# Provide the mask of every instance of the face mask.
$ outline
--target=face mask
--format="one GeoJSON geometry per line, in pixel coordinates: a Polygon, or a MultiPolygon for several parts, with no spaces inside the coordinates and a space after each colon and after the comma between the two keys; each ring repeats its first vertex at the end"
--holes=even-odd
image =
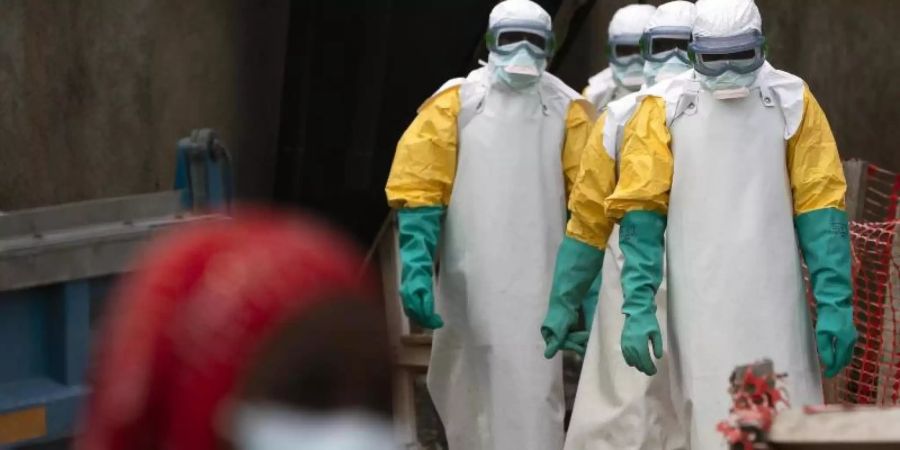
{"type": "Polygon", "coordinates": [[[685,72],[692,67],[680,59],[674,56],[663,62],[646,61],[643,70],[643,74],[646,80],[647,85],[651,86],[659,82],[672,78],[685,72]]]}
{"type": "Polygon", "coordinates": [[[505,50],[519,47],[518,50],[512,51],[506,55],[502,55],[495,53],[489,53],[489,62],[493,68],[494,75],[514,90],[523,90],[537,83],[546,67],[547,62],[545,58],[535,58],[524,46],[528,43],[515,43],[500,47],[505,50]]]}
{"type": "MultiPolygon", "coordinates": [[[[729,70],[717,76],[708,76],[698,73],[699,79],[702,85],[708,90],[713,92],[722,91],[745,92],[749,94],[748,88],[753,84],[758,74],[758,70],[748,73],[742,74],[729,70]]],[[[728,98],[740,97],[742,95],[736,95],[728,98]]]]}
{"type": "Polygon", "coordinates": [[[328,414],[297,411],[276,406],[262,405],[242,405],[235,411],[232,441],[237,450],[395,450],[397,446],[393,439],[391,423],[386,419],[361,411],[344,411],[328,414]]]}
{"type": "Polygon", "coordinates": [[[644,64],[642,60],[636,60],[636,61],[627,65],[623,66],[615,64],[611,65],[614,82],[620,87],[631,90],[637,90],[645,81],[643,69],[644,64]]]}

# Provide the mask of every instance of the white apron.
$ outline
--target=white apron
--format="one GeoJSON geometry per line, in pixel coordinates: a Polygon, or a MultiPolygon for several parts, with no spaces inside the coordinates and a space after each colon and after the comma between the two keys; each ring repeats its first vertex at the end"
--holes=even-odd
{"type": "Polygon", "coordinates": [[[511,92],[499,86],[486,88],[489,71],[478,68],[460,85],[459,146],[457,173],[443,229],[436,306],[446,325],[435,331],[427,385],[446,430],[450,450],[556,450],[562,448],[564,409],[561,358],[547,360],[543,357],[544,343],[539,332],[549,296],[556,253],[564,233],[566,210],[561,154],[565,135],[565,118],[570,101],[578,95],[547,73],[542,78],[540,96],[536,90],[528,94],[511,92]]]}
{"type": "MultiPolygon", "coordinates": [[[[658,373],[651,378],[626,365],[621,351],[620,340],[624,319],[621,310],[624,299],[621,284],[621,274],[624,258],[619,246],[618,224],[610,235],[604,259],[598,312],[594,320],[579,382],[577,394],[566,440],[565,450],[672,450],[685,448],[685,435],[678,423],[671,396],[671,380],[668,356],[656,362],[658,373]]],[[[617,162],[622,127],[633,112],[638,98],[635,93],[609,105],[606,125],[604,129],[604,147],[617,162]]],[[[665,277],[656,295],[657,313],[665,347],[668,352],[666,282],[665,277]]]]}
{"type": "MultiPolygon", "coordinates": [[[[782,91],[753,88],[749,97],[719,101],[693,83],[682,97],[670,127],[674,165],[667,231],[670,345],[667,350],[673,365],[673,374],[684,395],[679,412],[686,418],[692,450],[727,449],[724,439],[716,430],[716,424],[727,417],[731,402],[727,392],[729,375],[736,366],[771,357],[777,371],[789,374],[785,384],[793,407],[822,402],[821,384],[810,321],[804,295],[798,249],[794,229],[791,191],[786,166],[786,140],[796,122],[796,89],[782,91]]],[[[760,77],[797,86],[794,80],[766,65],[760,77]]]]}

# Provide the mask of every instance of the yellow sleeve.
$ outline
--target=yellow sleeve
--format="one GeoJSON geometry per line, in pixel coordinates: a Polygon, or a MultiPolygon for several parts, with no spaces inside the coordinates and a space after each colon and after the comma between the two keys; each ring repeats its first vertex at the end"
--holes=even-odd
{"type": "Polygon", "coordinates": [[[602,203],[615,187],[615,160],[610,157],[603,145],[603,130],[607,115],[605,111],[593,126],[587,144],[584,149],[577,178],[571,193],[568,204],[571,215],[566,230],[567,235],[580,241],[604,250],[613,226],[613,221],[607,218],[602,203]]]}
{"type": "Polygon", "coordinates": [[[588,140],[588,137],[591,132],[591,113],[587,110],[585,105],[580,101],[574,101],[570,103],[566,118],[566,131],[565,140],[562,153],[562,165],[564,174],[567,199],[569,198],[574,184],[579,171],[583,150],[588,140]]]}
{"type": "Polygon", "coordinates": [[[457,159],[457,119],[460,109],[459,88],[455,87],[438,94],[422,107],[415,119],[402,136],[397,146],[394,159],[385,189],[389,206],[395,208],[405,208],[431,206],[448,206],[455,176],[457,159]]]}
{"type": "Polygon", "coordinates": [[[802,121],[796,133],[789,139],[787,149],[787,162],[793,196],[794,212],[797,215],[820,209],[829,208],[845,209],[845,199],[846,183],[838,150],[826,116],[807,86],[804,85],[804,112],[802,121]]]}
{"type": "Polygon", "coordinates": [[[605,203],[606,214],[611,218],[618,220],[627,212],[637,210],[667,213],[668,204],[673,172],[673,160],[669,145],[671,137],[666,125],[665,101],[661,98],[652,96],[645,97],[632,117],[624,127],[622,148],[619,165],[619,179],[613,194],[608,197],[605,203]]]}

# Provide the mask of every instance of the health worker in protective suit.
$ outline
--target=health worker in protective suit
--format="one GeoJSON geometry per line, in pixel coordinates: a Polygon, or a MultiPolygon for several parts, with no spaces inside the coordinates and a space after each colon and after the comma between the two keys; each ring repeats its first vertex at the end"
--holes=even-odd
{"type": "Polygon", "coordinates": [[[822,402],[819,360],[826,376],[834,376],[849,362],[857,335],[852,318],[848,223],[844,207],[845,182],[836,145],[826,117],[804,81],[767,64],[759,11],[752,0],[699,0],[690,49],[694,70],[642,92],[636,112],[624,127],[618,184],[604,204],[608,216],[620,220],[620,246],[625,257],[622,273],[625,321],[620,342],[626,362],[649,376],[655,372],[654,359],[663,357],[663,342],[654,297],[662,278],[664,244],[667,254],[669,332],[672,375],[682,398],[676,399],[676,411],[688,428],[690,449],[699,450],[727,448],[715,425],[728,415],[730,400],[727,391],[730,372],[737,366],[770,357],[779,372],[787,372],[786,387],[794,407],[822,402]],[[801,253],[808,267],[817,309],[817,320],[813,331],[804,294],[800,260],[801,253]]]}
{"type": "Polygon", "coordinates": [[[644,64],[640,48],[640,40],[646,24],[655,10],[655,6],[642,4],[632,4],[617,10],[610,22],[608,29],[607,56],[610,66],[588,79],[588,86],[583,89],[583,95],[600,111],[611,101],[632,93],[638,91],[645,82],[643,70],[644,64]]]}
{"type": "MultiPolygon", "coordinates": [[[[614,226],[606,246],[598,312],[587,348],[565,446],[566,450],[626,450],[655,449],[664,450],[685,448],[687,437],[678,423],[672,400],[671,378],[667,360],[663,361],[656,376],[647,377],[629,368],[621,354],[620,339],[623,325],[621,275],[624,257],[618,243],[618,226],[614,226]]],[[[597,260],[604,243],[589,231],[593,224],[604,223],[603,192],[610,193],[606,179],[619,156],[621,145],[621,132],[636,108],[640,93],[633,93],[610,103],[595,124],[582,157],[581,169],[572,193],[570,205],[572,217],[569,224],[569,236],[589,245],[570,247],[584,252],[584,257],[560,257],[557,263],[597,260]]],[[[688,51],[695,14],[694,3],[677,0],[659,6],[646,25],[641,42],[646,88],[691,70],[688,51]]],[[[552,292],[550,311],[574,310],[577,305],[567,305],[566,300],[581,298],[580,292],[574,295],[562,288],[579,286],[566,279],[572,274],[579,274],[577,267],[556,266],[558,275],[552,292]]],[[[660,338],[666,343],[666,285],[664,279],[656,295],[657,313],[661,321],[660,338]]],[[[544,329],[545,335],[562,334],[568,330],[544,329]]]]}
{"type": "MultiPolygon", "coordinates": [[[[400,293],[406,315],[423,327],[435,329],[427,383],[437,410],[443,422],[451,450],[545,450],[562,448],[564,408],[561,359],[542,358],[543,342],[538,332],[549,292],[556,247],[564,235],[567,196],[576,175],[580,159],[593,119],[593,108],[580,95],[545,70],[554,47],[550,15],[529,0],[505,0],[491,11],[487,39],[490,53],[487,65],[445,84],[423,106],[399,142],[386,188],[389,204],[397,209],[402,270],[400,293]],[[433,274],[436,253],[440,255],[440,273],[433,274]]],[[[582,351],[587,332],[565,343],[569,349],[582,351]]]]}
{"type": "MultiPolygon", "coordinates": [[[[609,26],[608,56],[611,66],[589,79],[589,84],[584,90],[583,94],[594,106],[598,112],[603,111],[609,102],[623,97],[638,90],[645,81],[642,71],[644,63],[640,50],[640,38],[643,26],[656,9],[650,5],[635,4],[621,8],[614,15],[609,26]]],[[[596,312],[602,277],[599,273],[588,293],[583,296],[582,312],[581,316],[586,332],[590,331],[596,312]]],[[[580,365],[580,357],[570,361],[576,365],[580,365]]]]}

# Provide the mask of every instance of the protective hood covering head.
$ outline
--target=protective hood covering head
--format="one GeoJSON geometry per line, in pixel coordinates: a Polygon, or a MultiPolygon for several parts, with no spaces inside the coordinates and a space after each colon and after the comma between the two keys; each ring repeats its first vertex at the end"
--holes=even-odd
{"type": "Polygon", "coordinates": [[[632,4],[623,7],[615,12],[610,22],[608,29],[608,36],[612,38],[625,35],[640,36],[643,32],[651,17],[655,13],[656,7],[644,4],[632,4]]]}
{"type": "Polygon", "coordinates": [[[489,16],[489,28],[494,28],[509,22],[532,22],[547,31],[552,31],[552,20],[550,16],[542,7],[530,0],[505,0],[496,5],[492,10],[489,16]]]}
{"type": "Polygon", "coordinates": [[[651,16],[645,27],[644,32],[663,27],[676,27],[693,28],[696,17],[696,8],[694,4],[685,0],[675,0],[663,4],[658,7],[651,16]]]}
{"type": "Polygon", "coordinates": [[[697,15],[694,26],[694,41],[691,45],[695,69],[703,86],[712,91],[735,91],[724,98],[733,95],[739,97],[747,94],[747,88],[751,86],[765,60],[765,41],[762,35],[762,22],[760,13],[753,0],[699,0],[696,6],[697,15]]]}
{"type": "Polygon", "coordinates": [[[690,69],[691,67],[686,48],[677,48],[661,53],[651,53],[655,51],[654,41],[657,36],[665,38],[673,38],[677,36],[689,37],[696,17],[696,9],[693,3],[683,0],[677,0],[660,5],[651,17],[644,30],[643,43],[645,56],[644,75],[646,84],[651,85],[678,75],[690,69]]]}
{"type": "Polygon", "coordinates": [[[656,9],[653,5],[633,4],[619,9],[613,16],[610,22],[608,30],[608,54],[613,75],[613,79],[616,85],[632,90],[638,89],[644,82],[643,70],[644,60],[640,53],[640,40],[645,27],[656,9]]]}
{"type": "Polygon", "coordinates": [[[490,70],[495,77],[514,90],[521,90],[534,85],[539,80],[545,69],[553,48],[552,20],[549,14],[537,4],[529,0],[505,0],[497,5],[491,12],[489,17],[488,46],[490,52],[488,61],[490,70]],[[510,43],[503,43],[501,36],[504,31],[527,33],[538,35],[545,46],[541,47],[526,40],[510,43]]]}
{"type": "Polygon", "coordinates": [[[762,32],[762,19],[754,0],[699,0],[696,4],[696,19],[694,25],[694,37],[727,37],[748,34],[754,31],[762,32]]]}
{"type": "Polygon", "coordinates": [[[85,450],[134,450],[167,449],[216,450],[217,432],[215,423],[268,337],[287,321],[313,314],[343,294],[362,300],[378,298],[368,273],[360,279],[362,260],[354,245],[318,221],[262,211],[250,212],[245,209],[232,220],[181,228],[152,244],[122,285],[108,312],[92,375],[94,389],[88,401],[85,427],[74,448],[85,450]]]}

